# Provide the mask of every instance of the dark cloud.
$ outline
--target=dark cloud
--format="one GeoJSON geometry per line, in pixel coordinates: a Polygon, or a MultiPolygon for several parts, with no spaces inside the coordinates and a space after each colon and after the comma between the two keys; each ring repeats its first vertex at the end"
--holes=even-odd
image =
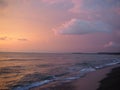
{"type": "Polygon", "coordinates": [[[4,0],[0,0],[0,9],[3,9],[8,6],[7,2],[4,0]]]}
{"type": "Polygon", "coordinates": [[[0,37],[0,40],[7,40],[7,37],[0,37]]]}
{"type": "Polygon", "coordinates": [[[17,40],[22,41],[28,41],[28,39],[24,38],[20,38],[17,40]]]}

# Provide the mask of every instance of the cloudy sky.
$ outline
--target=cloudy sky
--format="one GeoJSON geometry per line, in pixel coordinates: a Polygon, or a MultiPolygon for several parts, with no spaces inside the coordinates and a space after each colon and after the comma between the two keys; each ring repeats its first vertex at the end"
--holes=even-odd
{"type": "Polygon", "coordinates": [[[0,0],[0,51],[12,51],[43,52],[91,52],[116,51],[120,51],[120,0],[0,0]]]}

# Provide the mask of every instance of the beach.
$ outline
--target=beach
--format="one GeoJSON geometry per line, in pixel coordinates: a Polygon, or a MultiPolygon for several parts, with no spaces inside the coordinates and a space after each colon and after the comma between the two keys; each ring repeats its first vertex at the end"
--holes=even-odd
{"type": "Polygon", "coordinates": [[[100,85],[100,81],[104,78],[106,77],[106,76],[112,69],[117,67],[120,66],[120,65],[115,65],[113,66],[112,66],[105,68],[95,71],[88,73],[85,77],[75,80],[71,82],[64,83],[58,84],[54,83],[47,85],[41,86],[43,87],[39,86],[41,87],[36,87],[29,90],[97,90],[100,85]]]}

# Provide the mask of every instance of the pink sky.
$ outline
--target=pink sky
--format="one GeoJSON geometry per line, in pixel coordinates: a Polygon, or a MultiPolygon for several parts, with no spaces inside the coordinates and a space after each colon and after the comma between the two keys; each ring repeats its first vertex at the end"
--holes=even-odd
{"type": "Polygon", "coordinates": [[[118,0],[0,0],[0,51],[8,51],[12,52],[16,51],[35,52],[93,52],[114,51],[120,51],[120,1],[118,0]]]}

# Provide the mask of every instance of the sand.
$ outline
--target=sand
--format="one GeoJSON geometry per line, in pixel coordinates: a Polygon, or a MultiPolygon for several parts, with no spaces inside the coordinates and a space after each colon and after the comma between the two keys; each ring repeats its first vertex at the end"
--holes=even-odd
{"type": "Polygon", "coordinates": [[[111,69],[112,69],[116,67],[120,66],[120,65],[114,65],[116,66],[112,66],[105,68],[92,72],[88,73],[85,77],[75,80],[71,82],[58,84],[54,83],[52,83],[47,85],[41,86],[43,87],[39,86],[31,89],[29,90],[96,90],[99,86],[100,85],[99,81],[100,81],[107,76],[105,75],[111,71],[111,69]]]}

